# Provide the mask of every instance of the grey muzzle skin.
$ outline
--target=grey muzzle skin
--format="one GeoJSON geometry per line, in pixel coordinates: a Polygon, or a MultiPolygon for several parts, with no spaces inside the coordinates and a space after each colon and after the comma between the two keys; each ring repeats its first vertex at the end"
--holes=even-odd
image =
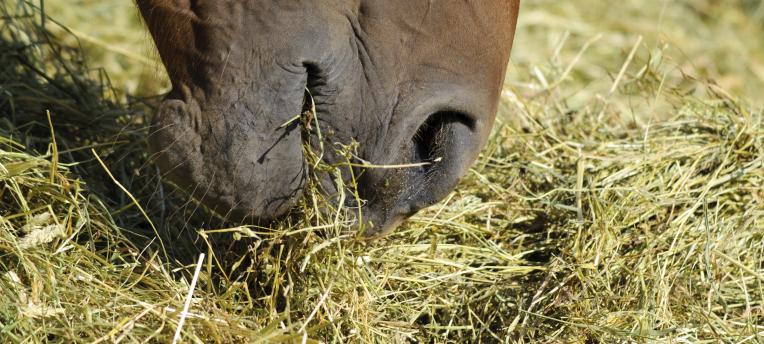
{"type": "MultiPolygon", "coordinates": [[[[355,168],[342,171],[347,185],[351,175],[356,176],[361,210],[357,226],[370,235],[390,232],[412,214],[445,198],[468,171],[488,138],[495,117],[515,29],[519,1],[344,0],[240,1],[228,0],[141,0],[137,1],[173,83],[173,90],[162,103],[153,123],[154,133],[149,140],[158,166],[167,179],[222,216],[235,222],[264,223],[284,217],[303,195],[310,170],[305,161],[303,144],[310,141],[314,149],[321,145],[315,131],[307,132],[296,125],[283,125],[305,111],[307,89],[315,108],[316,127],[321,128],[324,164],[343,165],[345,158],[333,153],[333,147],[357,144],[355,168]]],[[[318,182],[328,197],[335,197],[331,175],[318,182]]]]}

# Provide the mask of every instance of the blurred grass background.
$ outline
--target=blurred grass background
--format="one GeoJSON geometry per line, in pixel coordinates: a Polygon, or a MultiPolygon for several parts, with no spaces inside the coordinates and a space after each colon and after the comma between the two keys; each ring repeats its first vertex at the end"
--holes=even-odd
{"type": "Polygon", "coordinates": [[[198,250],[209,252],[182,336],[192,342],[276,342],[289,341],[418,342],[743,343],[764,341],[764,121],[761,108],[764,14],[762,1],[737,0],[635,1],[524,1],[510,70],[495,133],[471,173],[446,201],[415,216],[397,233],[382,241],[369,243],[343,235],[341,216],[329,220],[311,209],[332,206],[313,198],[303,202],[301,216],[271,228],[241,227],[221,230],[195,217],[196,211],[164,186],[145,152],[146,123],[156,95],[168,90],[165,76],[132,4],[127,0],[77,1],[44,1],[47,22],[22,1],[5,3],[0,45],[0,291],[0,338],[4,342],[116,342],[169,341],[175,332],[198,250]],[[223,262],[227,246],[206,250],[205,242],[245,242],[249,253],[232,264],[223,262]],[[188,259],[164,252],[153,234],[153,224],[165,237],[169,252],[200,236],[188,259]],[[135,196],[154,222],[150,224],[116,181],[135,196]],[[107,175],[95,155],[104,160],[112,175],[107,175]],[[45,110],[51,110],[51,129],[45,110]]]}
{"type": "Polygon", "coordinates": [[[80,44],[87,53],[89,63],[92,67],[107,70],[115,88],[123,95],[128,94],[136,96],[152,96],[168,90],[169,84],[163,67],[159,62],[149,34],[144,28],[136,6],[132,0],[81,0],[67,1],[56,0],[43,2],[48,15],[64,26],[51,26],[52,31],[57,34],[68,44],[80,44]],[[63,34],[67,29],[75,35],[63,34]]]}
{"type": "MultiPolygon", "coordinates": [[[[531,77],[537,68],[558,68],[575,57],[587,42],[598,37],[579,60],[574,75],[570,75],[565,86],[580,93],[582,86],[598,82],[607,82],[622,61],[612,58],[615,52],[629,51],[639,35],[644,38],[643,46],[666,54],[667,65],[698,78],[712,80],[730,93],[759,104],[764,83],[764,6],[759,0],[626,0],[613,3],[598,1],[583,1],[564,3],[553,0],[524,0],[522,4],[519,28],[513,53],[510,84],[531,77]]],[[[116,89],[132,95],[153,95],[168,89],[168,84],[163,69],[156,61],[156,54],[133,3],[125,0],[49,0],[45,2],[49,15],[74,32],[87,52],[90,66],[107,69],[116,89]]]]}

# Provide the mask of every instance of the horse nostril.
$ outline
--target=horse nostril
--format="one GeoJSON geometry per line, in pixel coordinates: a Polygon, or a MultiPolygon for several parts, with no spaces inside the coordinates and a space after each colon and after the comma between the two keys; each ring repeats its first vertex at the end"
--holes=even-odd
{"type": "Polygon", "coordinates": [[[401,222],[423,208],[438,202],[451,192],[460,178],[465,174],[470,161],[474,159],[476,148],[480,144],[479,136],[475,132],[478,124],[474,118],[464,112],[452,111],[439,111],[426,118],[408,141],[404,142],[403,151],[396,161],[406,165],[402,167],[380,168],[371,168],[363,171],[363,177],[359,194],[364,201],[359,206],[364,212],[362,221],[366,224],[373,224],[372,228],[366,227],[367,234],[386,233],[398,226],[401,222]]]}
{"type": "MultiPolygon", "coordinates": [[[[462,125],[472,129],[474,125],[474,121],[466,114],[454,111],[442,111],[431,115],[420,127],[412,139],[413,153],[413,163],[434,163],[443,158],[445,152],[443,152],[444,144],[449,138],[450,129],[455,125],[462,125]]],[[[433,164],[426,164],[421,167],[426,173],[432,169],[433,164]]]]}

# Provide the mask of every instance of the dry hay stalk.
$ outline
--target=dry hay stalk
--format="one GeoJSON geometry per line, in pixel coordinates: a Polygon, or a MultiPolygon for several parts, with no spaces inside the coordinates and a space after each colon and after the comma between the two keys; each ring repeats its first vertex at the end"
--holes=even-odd
{"type": "MultiPolygon", "coordinates": [[[[559,4],[545,11],[543,1],[526,11],[518,46],[528,49],[527,39],[553,35],[555,44],[538,50],[551,57],[540,66],[519,49],[497,129],[477,164],[455,192],[439,205],[419,214],[388,239],[369,242],[347,232],[347,220],[356,210],[339,207],[344,197],[356,197],[352,183],[338,184],[339,196],[309,191],[294,215],[269,229],[255,226],[217,227],[206,222],[213,218],[192,204],[185,205],[161,181],[145,153],[146,119],[141,104],[122,105],[108,94],[109,86],[87,78],[79,50],[62,47],[40,24],[39,11],[23,1],[20,6],[0,4],[4,20],[0,32],[0,66],[13,66],[0,75],[0,110],[4,126],[0,144],[0,288],[0,336],[10,342],[57,340],[72,342],[170,342],[183,315],[182,339],[195,342],[351,341],[356,342],[422,341],[547,342],[743,342],[761,340],[764,332],[764,134],[762,113],[715,85],[686,76],[671,46],[655,44],[652,34],[639,41],[627,28],[598,33],[580,12],[569,12],[571,33],[554,36],[550,18],[573,5],[559,4]],[[87,150],[94,147],[115,179],[129,191],[140,206],[121,191],[87,150]],[[207,253],[191,298],[187,298],[196,256],[207,253]],[[169,252],[162,252],[140,207],[163,234],[169,252]],[[58,234],[23,245],[30,234],[53,225],[58,234]],[[50,109],[56,145],[52,143],[45,109],[50,109]]],[[[317,147],[306,142],[307,162],[315,174],[329,173],[339,183],[343,169],[321,163],[321,149],[336,149],[352,164],[354,147],[317,147]]],[[[663,8],[666,15],[701,13],[703,6],[663,8]]],[[[320,130],[303,121],[304,130],[320,130]]]]}

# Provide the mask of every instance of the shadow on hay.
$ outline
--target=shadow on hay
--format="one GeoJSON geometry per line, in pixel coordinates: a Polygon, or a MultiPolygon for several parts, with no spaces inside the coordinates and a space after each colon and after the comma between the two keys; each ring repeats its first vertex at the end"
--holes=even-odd
{"type": "Polygon", "coordinates": [[[151,224],[126,193],[122,191],[97,160],[96,155],[103,160],[116,181],[127,189],[140,203],[157,229],[171,257],[184,264],[193,262],[198,253],[206,251],[206,246],[198,240],[196,228],[223,226],[223,222],[195,204],[185,201],[179,191],[167,186],[151,161],[152,157],[147,153],[150,117],[161,97],[121,99],[103,69],[90,69],[80,46],[71,46],[64,43],[62,37],[57,37],[48,29],[55,26],[68,33],[67,29],[42,14],[39,8],[27,2],[14,3],[4,2],[0,7],[0,135],[21,143],[29,153],[39,155],[49,154],[52,140],[48,116],[49,112],[61,162],[67,164],[69,170],[84,181],[89,192],[105,203],[112,213],[115,224],[122,227],[136,246],[159,248],[151,224]]]}

